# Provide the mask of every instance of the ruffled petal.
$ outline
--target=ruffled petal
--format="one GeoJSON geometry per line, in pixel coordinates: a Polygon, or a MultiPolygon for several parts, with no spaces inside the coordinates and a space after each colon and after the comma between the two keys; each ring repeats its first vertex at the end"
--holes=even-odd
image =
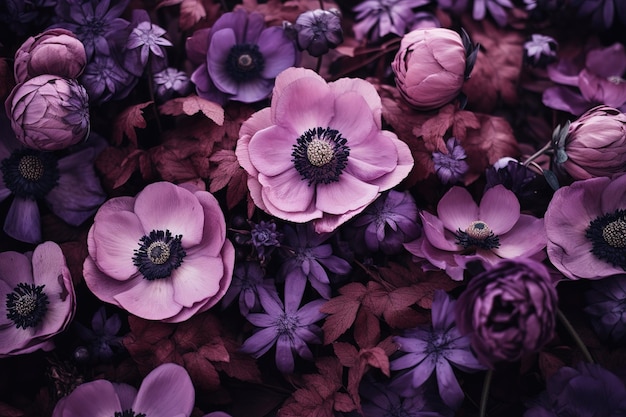
{"type": "Polygon", "coordinates": [[[314,187],[309,186],[307,182],[303,180],[295,168],[286,171],[276,176],[268,177],[260,173],[258,179],[263,187],[263,191],[264,199],[268,200],[276,207],[285,212],[302,212],[309,208],[314,198],[314,187]]]}
{"type": "Polygon", "coordinates": [[[256,133],[250,140],[248,146],[248,156],[251,163],[258,172],[268,176],[276,176],[290,169],[294,169],[294,164],[292,158],[293,146],[296,142],[297,137],[295,137],[287,130],[279,126],[272,126],[256,133]]]}
{"type": "Polygon", "coordinates": [[[184,307],[190,307],[195,303],[206,300],[216,294],[220,288],[220,282],[223,277],[223,267],[221,258],[208,256],[200,254],[193,256],[186,256],[180,266],[171,272],[171,276],[172,284],[174,289],[173,300],[184,307]]]}
{"type": "Polygon", "coordinates": [[[101,300],[108,303],[121,307],[119,303],[115,300],[114,296],[119,293],[127,290],[135,285],[139,281],[144,279],[141,275],[137,275],[133,278],[125,281],[121,281],[111,278],[100,270],[92,258],[87,257],[83,264],[83,276],[89,290],[101,300]]]}

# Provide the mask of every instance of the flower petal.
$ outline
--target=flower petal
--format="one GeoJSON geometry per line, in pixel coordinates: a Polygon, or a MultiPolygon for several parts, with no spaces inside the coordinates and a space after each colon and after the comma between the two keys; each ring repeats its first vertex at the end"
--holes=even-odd
{"type": "Polygon", "coordinates": [[[495,235],[501,235],[509,231],[516,223],[520,216],[520,205],[518,200],[514,193],[506,188],[502,185],[496,185],[485,192],[481,200],[479,208],[478,219],[484,221],[489,227],[495,235]]]}
{"type": "Polygon", "coordinates": [[[206,60],[208,72],[215,86],[221,91],[228,94],[236,94],[238,90],[238,84],[228,71],[226,65],[230,51],[237,42],[233,29],[227,28],[214,32],[211,39],[206,60]]]}
{"type": "Polygon", "coordinates": [[[4,224],[4,232],[11,237],[18,240],[29,243],[39,243],[42,239],[41,235],[40,212],[36,201],[29,199],[16,196],[10,206],[4,224]]]}
{"type": "Polygon", "coordinates": [[[113,295],[113,297],[122,308],[139,317],[150,320],[162,320],[173,316],[181,311],[182,306],[174,301],[174,289],[171,277],[166,278],[153,280],[139,279],[134,280],[135,285],[126,290],[113,295]]]}
{"type": "Polygon", "coordinates": [[[474,201],[470,193],[465,188],[454,186],[442,197],[437,206],[437,216],[447,230],[456,233],[459,229],[463,231],[474,221],[479,220],[479,210],[478,206],[474,201]]]}
{"type": "Polygon", "coordinates": [[[82,416],[105,417],[110,417],[121,411],[121,405],[112,383],[106,380],[98,380],[80,385],[74,389],[65,402],[63,409],[63,417],[78,417],[82,416]]]}
{"type": "Polygon", "coordinates": [[[314,187],[309,186],[307,182],[303,180],[295,168],[286,171],[276,176],[268,177],[260,173],[258,179],[263,187],[262,191],[264,200],[268,200],[276,207],[282,211],[287,212],[302,212],[306,210],[310,207],[314,197],[314,187]]]}
{"type": "Polygon", "coordinates": [[[535,254],[545,248],[547,241],[544,224],[544,220],[528,215],[521,215],[519,219],[513,228],[509,232],[499,236],[500,247],[491,250],[502,258],[513,258],[518,256],[529,257],[535,254]]]}
{"type": "Polygon", "coordinates": [[[199,253],[193,256],[186,256],[182,263],[179,267],[172,271],[171,278],[174,291],[173,298],[175,302],[185,307],[190,307],[195,303],[208,299],[216,294],[220,288],[220,282],[223,277],[224,270],[221,258],[208,256],[199,253]]]}
{"type": "Polygon", "coordinates": [[[293,373],[294,369],[294,359],[292,351],[292,345],[289,336],[285,335],[281,335],[278,339],[276,345],[276,353],[275,358],[277,367],[279,371],[285,374],[293,373]]]}
{"type": "Polygon", "coordinates": [[[261,76],[266,79],[271,79],[275,78],[284,70],[292,66],[296,63],[296,50],[293,43],[285,34],[284,30],[280,27],[274,26],[266,29],[262,31],[257,43],[259,47],[259,51],[263,55],[264,61],[264,67],[261,76]]]}
{"type": "Polygon", "coordinates": [[[168,417],[180,414],[187,416],[191,415],[195,399],[195,391],[189,375],[183,366],[171,363],[166,363],[157,367],[146,376],[140,387],[133,405],[133,410],[136,414],[141,413],[147,416],[156,417],[168,417]]]}
{"type": "Polygon", "coordinates": [[[348,211],[363,208],[376,199],[379,194],[377,186],[366,183],[345,172],[340,177],[338,182],[326,184],[318,184],[316,187],[317,195],[315,204],[317,208],[327,213],[340,215],[348,211]]]}
{"type": "Polygon", "coordinates": [[[248,156],[251,163],[258,172],[268,176],[276,176],[290,169],[294,169],[294,164],[292,160],[293,145],[296,143],[297,137],[295,137],[287,130],[279,126],[275,125],[257,132],[250,140],[248,146],[248,156]]]}

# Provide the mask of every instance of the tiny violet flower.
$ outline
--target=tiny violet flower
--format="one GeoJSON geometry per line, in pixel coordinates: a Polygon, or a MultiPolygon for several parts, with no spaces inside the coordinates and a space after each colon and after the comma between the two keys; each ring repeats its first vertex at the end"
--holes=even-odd
{"type": "Polygon", "coordinates": [[[139,79],[120,65],[118,54],[116,53],[109,55],[99,55],[94,57],[87,65],[84,72],[79,80],[88,92],[90,102],[97,105],[110,101],[119,100],[126,98],[137,84],[139,79]]]}
{"type": "Polygon", "coordinates": [[[405,248],[419,260],[426,260],[433,266],[445,271],[452,279],[459,281],[463,279],[463,272],[468,261],[479,259],[492,264],[503,258],[543,256],[542,252],[546,245],[546,238],[543,219],[520,213],[520,204],[514,193],[501,185],[497,185],[485,191],[479,204],[475,203],[469,191],[459,186],[454,186],[442,197],[437,206],[437,217],[423,209],[420,213],[423,229],[422,236],[416,240],[405,244],[405,248]]]}
{"type": "Polygon", "coordinates": [[[28,353],[41,349],[48,351],[54,348],[53,336],[63,331],[72,320],[76,306],[75,295],[72,279],[61,248],[55,242],[46,242],[37,246],[34,251],[23,254],[12,251],[0,253],[0,358],[28,353]]]}
{"type": "Polygon", "coordinates": [[[557,52],[558,44],[556,40],[550,36],[539,34],[532,34],[530,40],[524,43],[525,61],[534,66],[544,66],[556,60],[557,58],[557,52]]]}
{"type": "Polygon", "coordinates": [[[175,68],[169,67],[161,71],[157,72],[153,75],[153,80],[155,87],[155,95],[162,103],[174,97],[185,96],[189,94],[193,88],[190,78],[188,77],[186,73],[175,68]]]}
{"type": "Polygon", "coordinates": [[[104,379],[100,379],[85,383],[80,385],[67,396],[60,399],[52,413],[52,417],[69,417],[94,415],[112,417],[189,417],[193,409],[195,398],[195,391],[189,374],[182,366],[172,363],[164,363],[151,371],[143,380],[138,390],[128,384],[114,383],[104,379]]]}
{"type": "Polygon", "coordinates": [[[398,36],[403,36],[411,27],[415,18],[415,12],[413,9],[429,4],[432,0],[365,0],[352,9],[356,13],[355,22],[353,29],[357,40],[368,39],[375,42],[389,34],[394,34],[398,36]]]}
{"type": "Polygon", "coordinates": [[[325,314],[318,310],[326,300],[318,299],[299,307],[299,303],[294,303],[292,297],[286,297],[285,305],[281,302],[275,289],[268,290],[260,288],[259,295],[260,301],[265,313],[251,313],[245,318],[259,329],[242,344],[241,351],[250,354],[257,359],[276,345],[275,363],[279,371],[285,374],[293,373],[295,366],[293,353],[307,360],[313,360],[313,355],[306,343],[322,344],[321,329],[315,323],[325,317],[325,314]]]}
{"type": "Polygon", "coordinates": [[[467,157],[465,151],[458,140],[454,137],[451,137],[446,140],[446,148],[448,152],[444,153],[437,151],[433,152],[432,156],[437,176],[443,184],[453,184],[461,181],[470,168],[466,161],[467,157]]]}
{"type": "Polygon", "coordinates": [[[502,27],[506,25],[507,21],[507,14],[506,10],[514,7],[513,3],[509,0],[473,0],[473,6],[472,15],[475,20],[483,20],[486,16],[487,11],[489,12],[496,23],[502,27]]]}
{"type": "Polygon", "coordinates": [[[584,309],[588,316],[595,331],[602,339],[622,343],[626,341],[626,274],[622,274],[609,277],[592,282],[591,287],[585,294],[586,305],[584,309]]]}
{"type": "Polygon", "coordinates": [[[190,61],[197,67],[190,78],[195,85],[198,96],[222,104],[230,100],[251,103],[259,101],[269,96],[272,90],[276,76],[284,70],[295,65],[298,58],[295,44],[286,34],[282,27],[265,27],[264,16],[258,13],[249,13],[242,9],[225,13],[209,28],[197,30],[187,41],[187,51],[190,61]]]}
{"type": "Polygon", "coordinates": [[[141,76],[150,61],[150,71],[154,73],[156,69],[160,70],[167,65],[167,59],[165,46],[173,46],[171,42],[162,36],[167,33],[165,29],[151,23],[148,13],[142,9],[134,9],[132,15],[132,20],[130,25],[131,31],[127,39],[124,60],[124,67],[136,76],[141,76]]]}
{"type": "Polygon", "coordinates": [[[314,10],[310,10],[300,14],[293,25],[287,22],[284,25],[286,32],[295,39],[300,50],[306,50],[312,56],[319,57],[327,53],[331,49],[336,47],[343,42],[343,31],[341,25],[341,12],[337,9],[322,10],[321,8],[314,10]]]}
{"type": "Polygon", "coordinates": [[[123,349],[122,336],[117,336],[121,329],[122,321],[119,314],[113,314],[107,318],[106,308],[102,305],[94,314],[91,321],[91,327],[89,328],[78,322],[74,322],[73,325],[80,338],[87,343],[88,357],[95,361],[106,361],[112,359],[115,354],[123,349]]]}
{"type": "Polygon", "coordinates": [[[246,261],[235,265],[232,282],[222,300],[222,306],[226,307],[232,303],[238,297],[239,309],[242,315],[246,316],[252,311],[256,311],[260,309],[259,294],[259,287],[269,285],[273,285],[273,280],[269,279],[265,279],[266,275],[260,264],[254,261],[246,261]]]}
{"type": "Polygon", "coordinates": [[[464,395],[452,368],[451,364],[465,372],[470,372],[485,369],[470,350],[470,339],[462,335],[456,327],[454,316],[456,301],[452,299],[442,290],[436,290],[432,306],[432,325],[429,329],[421,327],[405,330],[402,336],[396,336],[392,339],[399,346],[399,350],[405,354],[390,361],[390,370],[397,370],[409,369],[408,371],[395,377],[391,383],[391,387],[400,394],[409,396],[412,391],[423,386],[435,371],[440,396],[445,404],[453,409],[458,409],[463,401],[464,395]]]}
{"type": "Polygon", "coordinates": [[[262,220],[258,223],[250,222],[251,228],[250,234],[251,238],[251,242],[255,249],[260,259],[265,259],[274,249],[278,248],[283,237],[283,234],[277,230],[277,226],[275,222],[262,220]]]}
{"type": "Polygon", "coordinates": [[[285,279],[285,299],[291,299],[293,303],[299,303],[305,290],[307,279],[313,287],[324,299],[329,299],[331,295],[330,281],[325,268],[336,274],[344,275],[351,271],[351,265],[345,260],[332,254],[332,247],[330,243],[323,243],[333,235],[329,233],[317,234],[309,223],[305,225],[296,225],[295,229],[288,225],[284,225],[284,240],[282,248],[287,257],[283,262],[278,274],[285,279]]]}

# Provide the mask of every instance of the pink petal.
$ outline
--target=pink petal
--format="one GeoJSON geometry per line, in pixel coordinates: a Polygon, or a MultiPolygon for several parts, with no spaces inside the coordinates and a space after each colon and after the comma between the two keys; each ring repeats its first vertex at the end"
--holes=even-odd
{"type": "Polygon", "coordinates": [[[180,266],[171,272],[171,278],[174,289],[174,301],[184,307],[190,307],[194,304],[208,299],[216,294],[220,288],[220,282],[223,277],[224,270],[221,258],[211,257],[199,253],[194,256],[186,256],[180,266]]]}
{"type": "MultiPolygon", "coordinates": [[[[281,100],[284,92],[287,87],[298,79],[310,77],[317,78],[319,82],[326,83],[324,79],[312,70],[300,67],[290,67],[281,72],[276,78],[274,84],[274,89],[272,93],[272,103],[276,103],[281,100]]],[[[271,114],[272,120],[275,120],[275,109],[272,105],[271,114]]]]}
{"type": "Polygon", "coordinates": [[[167,278],[151,280],[143,279],[134,280],[135,285],[122,292],[119,292],[113,296],[119,305],[130,313],[142,318],[150,320],[161,320],[172,316],[181,311],[181,305],[174,301],[174,289],[171,276],[167,278]]]}
{"type": "Polygon", "coordinates": [[[335,97],[338,97],[347,92],[357,92],[366,102],[370,111],[367,113],[372,113],[374,122],[379,129],[381,128],[382,103],[379,95],[375,88],[371,83],[359,78],[350,78],[344,77],[328,84],[335,97]]]}
{"type": "Polygon", "coordinates": [[[420,214],[422,221],[424,234],[429,243],[440,250],[449,251],[457,251],[461,250],[461,247],[455,243],[455,239],[451,231],[447,230],[444,226],[443,220],[439,217],[437,217],[423,210],[420,214]]]}
{"type": "Polygon", "coordinates": [[[40,214],[37,201],[16,196],[10,206],[4,224],[4,232],[14,239],[29,243],[37,243],[41,241],[41,233],[40,214]]]}
{"type": "Polygon", "coordinates": [[[120,292],[126,291],[136,285],[136,282],[145,279],[139,274],[135,275],[134,277],[125,281],[121,281],[111,278],[100,270],[92,258],[87,257],[83,264],[83,276],[89,290],[101,300],[115,305],[120,307],[120,304],[115,300],[114,296],[120,292]]]}
{"type": "Polygon", "coordinates": [[[391,139],[396,148],[398,158],[395,169],[392,171],[379,178],[369,181],[370,183],[378,186],[380,191],[384,191],[390,189],[398,184],[409,175],[413,168],[414,162],[411,152],[407,144],[397,138],[394,133],[387,131],[380,132],[391,139]]]}
{"type": "Polygon", "coordinates": [[[347,172],[364,181],[371,182],[393,172],[397,166],[398,158],[397,150],[395,144],[385,135],[380,134],[370,137],[368,142],[359,145],[351,148],[346,169],[347,172]]]}
{"type": "Polygon", "coordinates": [[[338,182],[326,184],[319,184],[316,186],[317,196],[315,204],[317,208],[326,213],[335,214],[341,214],[347,211],[354,210],[365,206],[374,201],[379,194],[378,187],[366,183],[345,172],[340,177],[338,182]]]}
{"type": "Polygon", "coordinates": [[[440,200],[437,207],[437,214],[440,220],[446,229],[452,232],[456,233],[459,229],[463,231],[474,221],[479,220],[479,210],[470,193],[464,188],[456,186],[450,189],[440,200]]]}
{"type": "Polygon", "coordinates": [[[250,185],[252,181],[249,180],[248,183],[251,194],[256,204],[268,213],[276,217],[286,220],[298,223],[303,223],[312,220],[320,218],[323,216],[323,212],[315,207],[315,202],[311,197],[309,206],[301,211],[286,211],[273,204],[268,195],[268,189],[263,187],[260,190],[260,198],[255,198],[255,193],[250,185]]]}
{"type": "Polygon", "coordinates": [[[204,216],[203,237],[201,242],[197,245],[187,249],[186,254],[190,256],[201,250],[205,256],[218,256],[223,247],[226,236],[226,225],[224,215],[216,198],[211,193],[204,191],[199,191],[194,193],[198,201],[203,208],[204,212],[204,216]]]}
{"type": "Polygon", "coordinates": [[[619,209],[626,209],[626,175],[621,175],[614,179],[607,184],[601,195],[601,214],[611,213],[619,209]]]}
{"type": "Polygon", "coordinates": [[[168,417],[180,414],[187,416],[191,414],[195,399],[195,392],[189,375],[185,369],[179,365],[171,363],[166,363],[157,367],[146,376],[139,389],[137,396],[133,405],[133,411],[153,417],[168,417]]]}
{"type": "Polygon", "coordinates": [[[499,235],[500,247],[491,250],[501,258],[513,258],[518,256],[529,257],[545,248],[547,243],[547,239],[543,219],[536,218],[532,216],[524,214],[520,216],[519,220],[511,230],[504,234],[499,235]]]}
{"type": "Polygon", "coordinates": [[[19,351],[34,343],[35,334],[35,330],[31,327],[25,329],[19,328],[18,330],[11,320],[9,325],[5,328],[1,329],[2,335],[0,338],[0,357],[19,351]]]}
{"type": "Polygon", "coordinates": [[[272,177],[267,177],[260,173],[258,179],[263,187],[263,192],[264,200],[268,200],[281,211],[290,212],[301,212],[307,210],[313,201],[315,188],[302,179],[297,170],[294,168],[272,177]]]}
{"type": "Polygon", "coordinates": [[[135,399],[137,395],[137,389],[127,384],[121,383],[114,383],[113,386],[120,403],[122,410],[127,410],[132,408],[135,399]]]}
{"type": "Polygon", "coordinates": [[[169,182],[157,182],[147,186],[137,196],[135,204],[135,213],[142,223],[145,233],[154,230],[170,230],[173,235],[182,235],[182,246],[188,248],[199,243],[203,236],[204,213],[198,200],[190,191],[169,182]]]}
{"type": "Polygon", "coordinates": [[[236,146],[235,153],[239,163],[246,171],[250,175],[254,176],[258,175],[258,172],[251,162],[249,152],[249,143],[253,135],[257,132],[273,125],[271,121],[271,108],[265,108],[251,115],[242,125],[239,134],[239,139],[236,146]]]}
{"type": "Polygon", "coordinates": [[[334,107],[334,116],[329,125],[333,129],[338,130],[344,138],[348,139],[348,147],[354,148],[370,141],[370,136],[380,130],[375,123],[371,111],[364,98],[355,92],[348,92],[335,98],[334,107]]]}
{"type": "Polygon", "coordinates": [[[96,380],[91,382],[80,385],[70,394],[64,404],[63,412],[63,417],[81,417],[85,416],[102,417],[110,417],[117,413],[122,411],[120,402],[112,385],[108,380],[96,380]]]}
{"type": "Polygon", "coordinates": [[[507,189],[502,185],[496,185],[485,192],[480,202],[478,218],[486,223],[496,235],[500,235],[509,231],[516,223],[520,216],[520,204],[515,194],[507,189]]]}
{"type": "Polygon", "coordinates": [[[289,131],[279,126],[272,126],[256,133],[250,140],[248,146],[248,156],[251,163],[257,171],[267,176],[276,176],[290,169],[294,169],[294,165],[292,158],[293,145],[296,143],[297,137],[293,136],[289,131]]]}
{"type": "MultiPolygon", "coordinates": [[[[32,284],[34,281],[31,262],[25,255],[14,251],[8,251],[6,252],[0,252],[0,281],[3,281],[12,290],[20,283],[32,284]]],[[[3,298],[0,303],[0,304],[4,304],[5,300],[3,298]]]]}

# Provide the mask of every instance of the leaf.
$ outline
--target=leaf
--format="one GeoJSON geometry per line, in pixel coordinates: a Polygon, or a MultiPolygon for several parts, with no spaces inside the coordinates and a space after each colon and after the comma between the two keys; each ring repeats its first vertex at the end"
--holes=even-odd
{"type": "Polygon", "coordinates": [[[190,29],[197,23],[201,20],[205,18],[207,13],[205,8],[201,0],[182,0],[180,7],[179,23],[181,30],[185,31],[190,29]]]}
{"type": "Polygon", "coordinates": [[[120,165],[120,171],[119,175],[113,184],[113,188],[118,188],[125,184],[130,178],[140,165],[140,160],[146,155],[146,151],[139,149],[134,149],[123,159],[120,165]]]}
{"type": "Polygon", "coordinates": [[[328,344],[334,341],[352,326],[356,318],[361,303],[361,299],[366,291],[366,287],[359,283],[349,283],[339,289],[340,296],[332,298],[321,307],[319,311],[329,315],[325,320],[323,325],[324,337],[324,343],[328,344]]]}
{"type": "Polygon", "coordinates": [[[539,352],[538,362],[539,368],[545,381],[549,378],[555,373],[562,367],[566,365],[561,359],[554,355],[550,353],[546,352],[539,352]]]}
{"type": "Polygon", "coordinates": [[[111,137],[114,145],[120,145],[125,135],[130,140],[134,147],[138,147],[136,128],[144,129],[148,124],[143,116],[143,109],[154,102],[148,100],[147,102],[141,103],[131,106],[120,113],[115,120],[111,137]]]}
{"type": "Polygon", "coordinates": [[[184,366],[187,370],[196,389],[203,391],[210,391],[218,389],[220,386],[220,381],[218,373],[212,363],[201,355],[195,352],[190,352],[183,355],[184,366]]]}
{"type": "Polygon", "coordinates": [[[379,342],[381,334],[380,322],[376,314],[375,314],[368,308],[361,308],[358,312],[355,320],[353,333],[355,340],[360,347],[369,347],[374,345],[379,342]]]}
{"type": "Polygon", "coordinates": [[[227,206],[230,210],[241,201],[245,196],[247,192],[247,183],[248,175],[245,170],[241,167],[233,150],[222,149],[215,152],[208,160],[216,164],[211,169],[209,175],[210,180],[209,191],[213,193],[227,186],[227,206]]]}
{"type": "Polygon", "coordinates": [[[349,343],[341,342],[334,342],[333,345],[333,349],[337,357],[342,365],[349,368],[355,366],[358,360],[358,351],[355,346],[349,343]]]}
{"type": "Polygon", "coordinates": [[[97,155],[95,162],[95,166],[102,175],[103,185],[105,188],[112,189],[116,188],[128,181],[137,168],[139,162],[135,159],[136,164],[128,162],[122,166],[128,155],[132,150],[128,148],[107,147],[97,155]]]}
{"type": "Polygon", "coordinates": [[[159,109],[162,114],[177,116],[185,114],[184,115],[192,116],[198,113],[202,113],[205,116],[213,121],[218,125],[223,125],[225,116],[223,107],[216,103],[207,100],[192,94],[188,96],[171,99],[160,106],[159,109]]]}

